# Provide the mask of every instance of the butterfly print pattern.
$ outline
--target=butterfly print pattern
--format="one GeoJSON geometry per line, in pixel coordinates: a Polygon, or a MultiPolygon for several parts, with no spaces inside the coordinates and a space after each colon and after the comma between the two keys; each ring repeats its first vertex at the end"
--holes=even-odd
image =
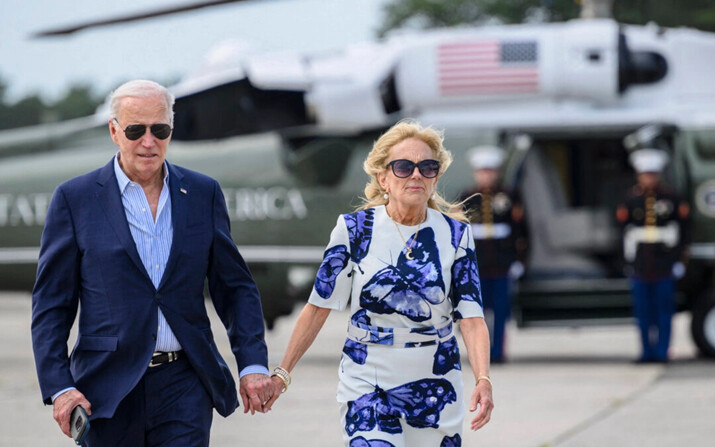
{"type": "Polygon", "coordinates": [[[432,315],[430,305],[437,305],[444,301],[444,293],[445,287],[441,271],[441,264],[432,228],[428,227],[419,232],[418,237],[413,246],[412,252],[414,259],[408,260],[405,255],[405,248],[400,254],[396,265],[389,265],[379,271],[366,283],[361,292],[360,299],[360,306],[372,312],[382,314],[388,314],[397,313],[417,322],[428,320],[432,315]]]}
{"type": "Polygon", "coordinates": [[[446,215],[442,214],[445,219],[450,227],[451,237],[451,241],[452,245],[455,250],[458,248],[463,235],[467,227],[466,223],[463,223],[451,218],[446,215]]]}
{"type": "Polygon", "coordinates": [[[440,445],[440,447],[461,447],[462,443],[461,437],[458,433],[451,437],[445,436],[443,439],[440,445]]]}
{"type": "Polygon", "coordinates": [[[468,248],[465,250],[466,254],[454,262],[452,268],[452,273],[453,289],[452,293],[453,305],[456,310],[460,301],[465,300],[472,301],[482,305],[480,289],[480,282],[478,272],[475,250],[468,248]]]}
{"type": "Polygon", "coordinates": [[[404,419],[409,426],[417,428],[435,428],[439,427],[440,414],[446,405],[456,401],[456,391],[449,381],[442,379],[423,379],[407,383],[388,390],[375,386],[375,391],[363,395],[357,399],[347,403],[348,408],[345,420],[345,429],[350,437],[358,431],[369,431],[376,428],[380,431],[393,434],[402,432],[400,417],[404,419]]]}
{"type": "Polygon", "coordinates": [[[444,375],[454,369],[461,370],[460,356],[458,344],[456,338],[454,336],[443,342],[440,342],[434,355],[433,370],[433,374],[438,375],[444,375]]]}
{"type": "Polygon", "coordinates": [[[382,440],[368,440],[362,436],[358,436],[350,441],[349,447],[396,447],[392,443],[382,440]]]}
{"type": "MultiPolygon", "coordinates": [[[[352,360],[357,364],[364,365],[367,358],[367,345],[347,338],[342,351],[352,360]]],[[[370,325],[371,321],[365,310],[361,309],[354,314],[351,318],[351,322],[357,325],[361,324],[370,325]]]]}
{"type": "Polygon", "coordinates": [[[364,210],[349,214],[344,214],[344,219],[347,227],[350,243],[351,259],[358,265],[367,254],[371,243],[374,220],[374,207],[364,210]]]}
{"type": "Polygon", "coordinates": [[[431,326],[425,327],[418,327],[410,329],[410,333],[428,335],[435,335],[441,338],[447,337],[452,331],[453,326],[451,323],[438,327],[431,326]]]}
{"type": "Polygon", "coordinates": [[[330,298],[335,287],[337,277],[347,265],[349,260],[349,254],[345,245],[338,245],[327,249],[324,253],[324,257],[315,279],[314,287],[320,297],[326,299],[330,298]]]}

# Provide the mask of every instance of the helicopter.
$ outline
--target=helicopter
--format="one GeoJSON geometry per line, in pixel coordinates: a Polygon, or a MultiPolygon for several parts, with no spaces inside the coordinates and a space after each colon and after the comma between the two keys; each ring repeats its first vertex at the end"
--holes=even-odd
{"type": "MultiPolygon", "coordinates": [[[[449,28],[392,35],[383,41],[352,46],[337,55],[257,54],[241,56],[234,65],[209,64],[171,87],[176,96],[174,133],[168,156],[169,161],[216,177],[223,188],[235,240],[260,289],[268,328],[307,296],[337,214],[354,211],[367,178],[361,164],[380,133],[402,118],[411,118],[445,131],[445,145],[457,160],[438,184],[444,197],[455,198],[473,182],[465,153],[477,144],[499,144],[509,153],[502,174],[506,185],[519,191],[525,203],[530,242],[526,273],[519,281],[513,312],[519,327],[624,323],[631,320],[629,284],[622,270],[619,230],[615,220],[616,205],[635,178],[627,159],[630,150],[656,146],[669,152],[672,161],[663,176],[693,206],[690,257],[686,275],[678,282],[678,310],[691,312],[692,337],[702,356],[715,357],[715,96],[709,61],[715,56],[715,35],[703,31],[620,24],[606,17],[556,23],[449,28]]],[[[105,128],[109,115],[105,106],[91,117],[49,126],[0,132],[0,280],[4,289],[32,288],[45,212],[54,189],[60,182],[103,165],[116,151],[105,128]]]]}

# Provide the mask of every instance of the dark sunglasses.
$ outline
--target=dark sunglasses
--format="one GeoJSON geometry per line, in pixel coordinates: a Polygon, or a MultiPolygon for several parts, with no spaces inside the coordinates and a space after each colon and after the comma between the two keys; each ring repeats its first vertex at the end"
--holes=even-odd
{"type": "MultiPolygon", "coordinates": [[[[127,139],[132,141],[137,140],[143,136],[146,132],[147,126],[143,124],[130,124],[123,130],[127,139]]],[[[154,124],[150,126],[150,131],[152,135],[161,140],[167,139],[171,135],[173,128],[168,124],[154,124]]],[[[118,120],[114,117],[114,121],[119,125],[118,120]]]]}
{"type": "Polygon", "coordinates": [[[416,163],[406,159],[396,159],[387,164],[386,169],[392,166],[392,171],[395,176],[399,178],[406,178],[412,175],[415,167],[417,167],[421,175],[426,178],[433,178],[437,176],[439,172],[440,165],[438,161],[429,159],[416,163]]]}

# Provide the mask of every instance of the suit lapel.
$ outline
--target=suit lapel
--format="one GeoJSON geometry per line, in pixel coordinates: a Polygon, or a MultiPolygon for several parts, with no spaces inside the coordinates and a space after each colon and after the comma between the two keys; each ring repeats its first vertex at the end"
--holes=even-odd
{"type": "Polygon", "coordinates": [[[132,260],[151,284],[151,279],[146,271],[136,248],[135,242],[131,234],[124,209],[116,177],[114,171],[114,159],[104,167],[100,171],[97,182],[99,186],[98,190],[95,196],[105,213],[118,238],[132,260]]]}
{"type": "Polygon", "coordinates": [[[169,170],[169,182],[172,217],[173,235],[170,253],[165,270],[160,283],[159,290],[164,285],[179,257],[186,228],[187,216],[187,197],[191,192],[188,187],[184,182],[183,174],[172,165],[167,162],[169,170]]]}

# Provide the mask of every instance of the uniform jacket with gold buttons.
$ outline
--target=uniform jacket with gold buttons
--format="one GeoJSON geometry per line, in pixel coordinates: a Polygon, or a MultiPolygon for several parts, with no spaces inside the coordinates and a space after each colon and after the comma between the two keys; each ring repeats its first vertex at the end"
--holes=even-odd
{"type": "Polygon", "coordinates": [[[507,276],[511,264],[516,261],[524,263],[527,249],[526,230],[523,205],[516,194],[501,188],[491,190],[476,188],[463,192],[459,201],[468,199],[463,206],[472,226],[475,243],[477,259],[480,277],[487,278],[497,278],[507,276]]]}
{"type": "Polygon", "coordinates": [[[637,184],[629,192],[624,202],[617,209],[617,219],[622,226],[623,234],[623,252],[629,275],[641,280],[656,280],[671,277],[674,263],[685,260],[685,249],[688,238],[688,222],[690,211],[688,203],[684,201],[668,186],[660,185],[652,190],[646,190],[637,184]]]}

